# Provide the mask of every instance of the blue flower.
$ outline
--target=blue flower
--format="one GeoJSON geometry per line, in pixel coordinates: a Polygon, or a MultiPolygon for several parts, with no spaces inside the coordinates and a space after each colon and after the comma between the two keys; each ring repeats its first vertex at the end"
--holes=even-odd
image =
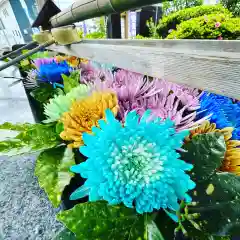
{"type": "Polygon", "coordinates": [[[199,114],[198,115],[199,117],[203,117],[208,115],[211,114],[210,121],[215,123],[217,127],[217,128],[221,129],[227,127],[233,127],[234,129],[233,133],[232,134],[232,139],[239,140],[240,138],[240,105],[237,103],[233,103],[232,99],[231,99],[227,97],[211,93],[205,92],[204,93],[200,99],[200,109],[198,109],[199,114]]]}
{"type": "Polygon", "coordinates": [[[64,74],[68,76],[69,76],[72,69],[65,61],[63,62],[57,63],[53,61],[53,62],[45,64],[41,64],[39,68],[38,77],[39,80],[42,81],[51,83],[62,82],[62,76],[60,75],[64,74]]]}
{"type": "Polygon", "coordinates": [[[170,209],[175,211],[179,209],[179,200],[185,199],[188,203],[191,199],[187,192],[195,187],[195,184],[185,172],[192,169],[192,165],[185,162],[179,159],[180,155],[176,150],[182,146],[183,140],[189,133],[187,130],[176,133],[174,127],[174,123],[168,119],[162,122],[160,118],[149,119],[151,112],[147,110],[141,119],[134,111],[128,113],[125,120],[124,126],[116,119],[111,111],[107,108],[106,113],[106,121],[99,119],[99,124],[100,128],[92,127],[93,135],[84,133],[83,138],[85,146],[80,148],[80,152],[88,158],[85,162],[79,164],[71,167],[71,172],[80,173],[82,177],[87,179],[83,186],[79,188],[71,195],[70,199],[73,200],[89,195],[89,201],[105,200],[112,205],[123,203],[127,207],[135,207],[138,213],[151,212],[155,209],[170,209]]]}

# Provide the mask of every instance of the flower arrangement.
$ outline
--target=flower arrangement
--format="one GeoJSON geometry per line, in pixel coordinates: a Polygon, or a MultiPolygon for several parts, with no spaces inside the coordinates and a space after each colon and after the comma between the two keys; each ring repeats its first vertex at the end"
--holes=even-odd
{"type": "MultiPolygon", "coordinates": [[[[23,81],[24,86],[28,95],[31,104],[38,108],[38,110],[34,109],[34,117],[37,122],[45,120],[47,115],[43,115],[44,109],[44,105],[49,103],[50,99],[55,96],[59,96],[57,102],[61,101],[65,98],[60,96],[67,94],[72,88],[78,86],[80,81],[80,74],[79,65],[82,60],[78,58],[73,56],[69,56],[57,55],[51,52],[46,51],[44,52],[40,52],[29,57],[28,62],[27,68],[21,67],[21,75],[26,78],[23,81]]],[[[67,101],[69,105],[71,102],[69,97],[67,101]]],[[[73,95],[78,93],[77,89],[73,95]]]]}
{"type": "MultiPolygon", "coordinates": [[[[54,207],[59,207],[66,197],[65,189],[73,183],[78,183],[66,198],[73,202],[73,207],[60,211],[56,217],[79,239],[130,240],[143,239],[228,239],[232,236],[240,236],[239,210],[240,206],[240,133],[240,106],[238,101],[225,97],[176,84],[120,69],[102,68],[94,63],[85,62],[77,66],[82,69],[73,68],[63,57],[53,60],[40,60],[39,72],[31,73],[28,79],[36,79],[40,76],[47,76],[44,83],[52,87],[51,83],[58,82],[63,86],[56,86],[54,94],[45,97],[44,106],[45,121],[37,124],[13,124],[7,123],[0,125],[0,129],[6,129],[19,132],[16,136],[0,142],[0,155],[13,155],[41,151],[36,162],[35,174],[38,178],[40,187],[44,189],[54,207]]],[[[36,89],[44,89],[36,83],[36,89]]]]}

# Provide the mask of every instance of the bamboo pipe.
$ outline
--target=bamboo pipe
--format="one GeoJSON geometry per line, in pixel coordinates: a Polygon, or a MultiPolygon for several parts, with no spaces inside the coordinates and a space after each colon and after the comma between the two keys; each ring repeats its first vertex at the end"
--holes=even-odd
{"type": "Polygon", "coordinates": [[[15,64],[28,57],[42,49],[51,45],[54,43],[54,40],[51,40],[47,42],[43,44],[42,44],[26,53],[27,54],[23,54],[17,57],[1,66],[0,67],[0,71],[1,71],[15,64]]]}
{"type": "Polygon", "coordinates": [[[23,50],[29,48],[27,47],[31,47],[37,43],[34,41],[31,42],[25,45],[18,49],[17,49],[14,51],[0,57],[0,61],[1,60],[5,59],[15,54],[19,53],[23,50]]]}
{"type": "Polygon", "coordinates": [[[70,7],[56,15],[51,18],[50,21],[52,27],[58,27],[72,24],[76,22],[81,21],[92,18],[115,13],[122,12],[132,9],[154,4],[162,2],[162,0],[79,0],[70,5],[70,7]]]}

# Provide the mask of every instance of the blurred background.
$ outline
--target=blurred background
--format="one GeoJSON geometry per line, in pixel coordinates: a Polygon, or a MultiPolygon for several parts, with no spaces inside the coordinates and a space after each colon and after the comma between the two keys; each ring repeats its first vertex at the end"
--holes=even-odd
{"type": "MultiPolygon", "coordinates": [[[[168,1],[152,6],[145,7],[141,9],[136,9],[114,16],[103,17],[99,18],[86,20],[75,24],[86,38],[106,38],[106,30],[108,19],[112,18],[115,30],[113,30],[119,34],[115,34],[114,38],[136,38],[147,37],[162,38],[166,37],[166,33],[162,34],[157,30],[158,35],[153,33],[159,25],[159,20],[181,10],[197,6],[204,5],[202,6],[221,4],[233,14],[233,17],[238,17],[240,10],[240,0],[174,0],[172,1],[168,1]],[[121,34],[116,30],[121,27],[121,34]]],[[[37,17],[38,13],[46,0],[0,0],[0,48],[9,47],[16,44],[23,44],[31,41],[31,35],[40,30],[36,28],[31,27],[37,17]]],[[[62,10],[68,7],[74,0],[55,0],[54,2],[59,9],[62,10]]],[[[202,15],[214,13],[210,11],[202,11],[202,15]]],[[[201,16],[199,12],[196,17],[201,16]]]]}

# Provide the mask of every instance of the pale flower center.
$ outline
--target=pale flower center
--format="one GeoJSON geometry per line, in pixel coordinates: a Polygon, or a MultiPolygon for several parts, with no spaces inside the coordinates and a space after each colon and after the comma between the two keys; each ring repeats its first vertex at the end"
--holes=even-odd
{"type": "Polygon", "coordinates": [[[161,173],[163,170],[163,162],[160,158],[160,155],[156,149],[156,143],[151,143],[143,139],[139,138],[134,140],[130,138],[127,142],[126,145],[124,144],[119,148],[115,142],[112,145],[113,152],[111,154],[112,157],[111,168],[115,175],[115,180],[120,182],[122,184],[133,184],[131,185],[141,184],[145,185],[157,180],[160,179],[161,173]]]}

